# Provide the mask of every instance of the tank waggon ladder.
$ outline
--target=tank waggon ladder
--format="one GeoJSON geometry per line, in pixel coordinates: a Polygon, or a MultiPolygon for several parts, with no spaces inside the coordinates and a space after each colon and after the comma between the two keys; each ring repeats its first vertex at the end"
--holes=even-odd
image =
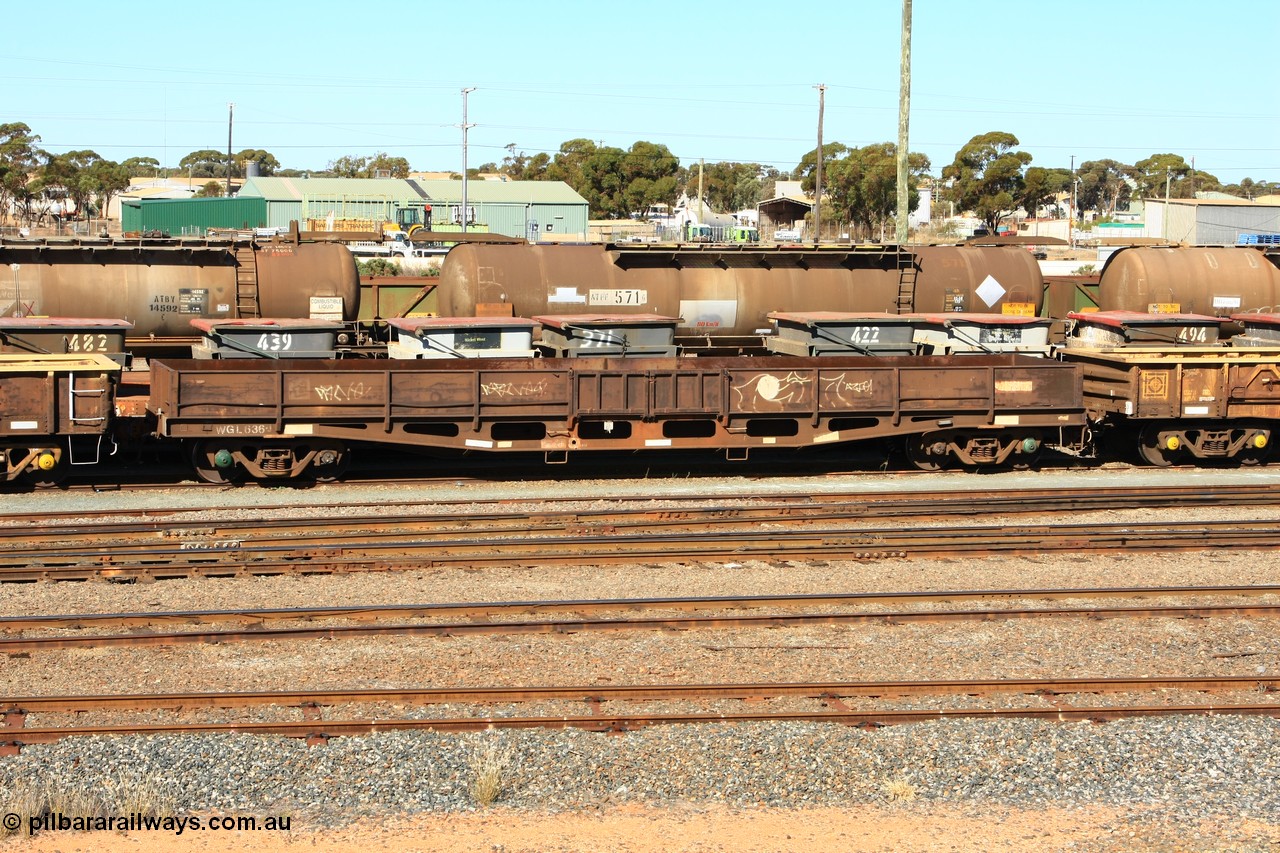
{"type": "Polygon", "coordinates": [[[895,255],[896,265],[899,278],[899,284],[896,305],[898,314],[914,312],[916,284],[918,271],[915,254],[899,246],[895,255]]]}
{"type": "Polygon", "coordinates": [[[236,264],[236,300],[238,317],[259,317],[261,313],[259,301],[258,278],[255,247],[252,242],[236,243],[234,257],[236,264]]]}

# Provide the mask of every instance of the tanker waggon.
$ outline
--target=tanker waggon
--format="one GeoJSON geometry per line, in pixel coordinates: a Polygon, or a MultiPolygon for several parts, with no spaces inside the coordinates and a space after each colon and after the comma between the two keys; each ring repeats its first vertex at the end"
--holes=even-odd
{"type": "MultiPolygon", "coordinates": [[[[1042,315],[1046,311],[1045,284],[1033,255],[1020,246],[790,246],[778,247],[629,244],[459,244],[448,252],[438,279],[380,279],[364,287],[348,249],[341,243],[310,239],[293,232],[265,238],[0,239],[0,262],[13,268],[13,276],[0,276],[0,316],[111,317],[131,322],[128,351],[179,357],[195,342],[190,319],[269,318],[338,318],[354,324],[345,341],[352,345],[385,338],[385,320],[413,312],[443,316],[647,313],[681,318],[676,341],[690,355],[762,354],[772,330],[769,315],[776,312],[992,312],[1042,315]]],[[[1115,251],[1104,267],[1094,300],[1101,310],[1184,312],[1226,316],[1236,312],[1277,310],[1280,305],[1280,254],[1265,247],[1143,247],[1115,251]]]]}
{"type": "Polygon", "coordinates": [[[1280,310],[1280,253],[1267,246],[1136,246],[1121,249],[1112,254],[1103,268],[1098,289],[1099,310],[1123,310],[1141,312],[1181,312],[1220,316],[1243,312],[1266,312],[1280,310]]]}
{"type": "Polygon", "coordinates": [[[311,242],[279,237],[262,240],[171,238],[110,239],[98,238],[0,239],[0,263],[12,270],[12,275],[0,276],[0,316],[93,317],[119,318],[132,324],[129,349],[180,354],[194,339],[190,323],[193,318],[310,317],[320,313],[353,321],[359,316],[360,282],[353,258],[345,245],[329,242],[311,242]]]}
{"type": "Polygon", "coordinates": [[[446,255],[437,291],[439,313],[444,316],[469,316],[497,311],[522,316],[577,313],[648,313],[681,318],[677,335],[686,352],[721,351],[743,339],[761,346],[760,337],[770,333],[769,313],[780,311],[902,312],[1002,312],[1039,313],[1043,298],[1043,280],[1034,257],[1021,247],[924,246],[788,247],[604,244],[580,245],[503,245],[461,244],[446,255]]]}

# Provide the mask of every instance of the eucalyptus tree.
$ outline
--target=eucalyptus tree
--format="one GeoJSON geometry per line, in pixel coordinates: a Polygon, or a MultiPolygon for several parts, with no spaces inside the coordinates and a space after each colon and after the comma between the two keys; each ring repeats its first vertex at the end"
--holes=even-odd
{"type": "Polygon", "coordinates": [[[0,124],[0,215],[15,215],[19,208],[29,207],[31,195],[27,185],[39,167],[43,153],[39,147],[40,137],[32,133],[29,126],[20,122],[0,124]]]}
{"type": "Polygon", "coordinates": [[[1014,150],[1019,143],[1017,137],[1007,132],[993,131],[975,136],[958,151],[953,162],[941,171],[947,197],[956,204],[958,210],[972,211],[994,234],[1000,221],[1014,212],[1024,188],[1024,170],[1033,158],[1028,152],[1014,150]]]}

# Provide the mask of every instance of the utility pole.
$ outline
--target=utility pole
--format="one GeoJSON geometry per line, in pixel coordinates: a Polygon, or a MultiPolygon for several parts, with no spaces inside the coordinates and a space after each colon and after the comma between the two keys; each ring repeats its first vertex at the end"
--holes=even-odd
{"type": "Polygon", "coordinates": [[[699,165],[698,193],[699,211],[699,225],[705,224],[706,216],[704,196],[704,174],[705,158],[700,158],[699,165]]]}
{"type": "Polygon", "coordinates": [[[1168,166],[1166,169],[1166,186],[1164,204],[1164,216],[1163,237],[1167,242],[1170,231],[1169,215],[1170,213],[1170,197],[1171,175],[1171,170],[1168,166]]]}
{"type": "Polygon", "coordinates": [[[820,241],[820,213],[822,190],[823,145],[823,124],[826,84],[818,84],[813,87],[819,91],[819,105],[817,131],[817,147],[814,213],[814,241],[815,247],[820,241]]]}
{"type": "Polygon", "coordinates": [[[14,291],[15,295],[14,310],[13,317],[22,317],[22,306],[19,277],[20,264],[15,262],[9,265],[14,274],[14,291]]]}
{"type": "Polygon", "coordinates": [[[1071,207],[1070,216],[1068,221],[1069,241],[1069,248],[1074,250],[1075,246],[1074,238],[1075,222],[1077,214],[1076,207],[1076,180],[1074,166],[1074,155],[1071,155],[1070,163],[1071,197],[1071,207]]]}
{"type": "Polygon", "coordinates": [[[468,225],[468,130],[475,125],[468,124],[468,94],[475,90],[474,86],[461,89],[463,109],[463,116],[461,128],[462,132],[462,196],[461,229],[462,233],[466,234],[468,225]]]}
{"type": "Polygon", "coordinates": [[[228,136],[227,159],[226,196],[231,197],[231,175],[233,163],[232,158],[232,134],[234,103],[229,103],[228,128],[228,136]]]}
{"type": "Polygon", "coordinates": [[[911,58],[910,54],[911,42],[912,0],[903,0],[901,36],[900,83],[900,98],[896,165],[897,201],[896,242],[900,247],[909,241],[909,209],[908,164],[911,58]]]}

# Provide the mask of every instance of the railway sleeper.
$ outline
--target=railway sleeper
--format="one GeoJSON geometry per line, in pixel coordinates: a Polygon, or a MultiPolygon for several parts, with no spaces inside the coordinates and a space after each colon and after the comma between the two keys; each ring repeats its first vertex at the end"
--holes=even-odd
{"type": "Polygon", "coordinates": [[[1138,447],[1141,457],[1150,464],[1160,467],[1167,467],[1187,455],[1199,459],[1235,460],[1243,464],[1259,464],[1265,462],[1270,452],[1273,431],[1267,425],[1256,423],[1190,422],[1156,422],[1143,427],[1139,436],[1138,447]]]}

